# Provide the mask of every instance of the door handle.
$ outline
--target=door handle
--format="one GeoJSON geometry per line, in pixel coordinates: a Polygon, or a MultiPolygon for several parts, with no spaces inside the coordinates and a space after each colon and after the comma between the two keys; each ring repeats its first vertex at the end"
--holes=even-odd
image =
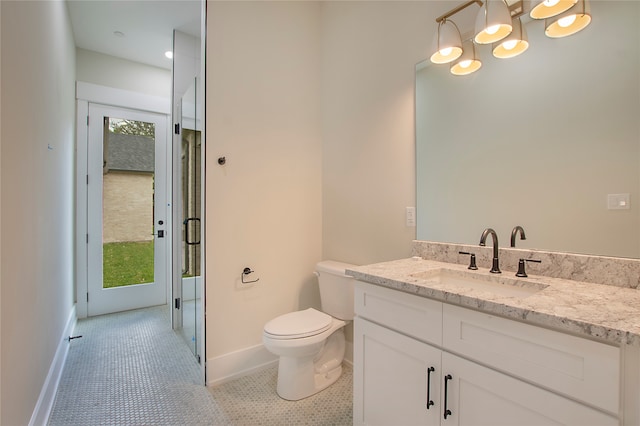
{"type": "Polygon", "coordinates": [[[452,414],[451,410],[447,408],[448,404],[448,381],[452,380],[452,376],[448,373],[444,378],[444,419],[447,419],[448,416],[452,414]]]}
{"type": "Polygon", "coordinates": [[[426,406],[427,410],[431,408],[429,407],[435,404],[434,403],[432,399],[431,401],[430,394],[431,390],[430,389],[430,377],[431,373],[435,371],[435,368],[432,366],[427,369],[427,399],[426,406]]]}
{"type": "MultiPolygon", "coordinates": [[[[156,232],[151,234],[152,235],[155,237],[160,238],[164,238],[164,230],[157,230],[156,232]]],[[[165,223],[164,222],[163,220],[159,220],[158,223],[159,226],[161,226],[165,223]]]]}
{"type": "Polygon", "coordinates": [[[200,243],[200,239],[199,237],[197,241],[189,241],[189,222],[193,221],[196,222],[196,220],[199,224],[201,222],[200,218],[195,217],[191,218],[188,218],[183,221],[183,225],[185,226],[185,243],[188,245],[199,245],[200,243]]]}

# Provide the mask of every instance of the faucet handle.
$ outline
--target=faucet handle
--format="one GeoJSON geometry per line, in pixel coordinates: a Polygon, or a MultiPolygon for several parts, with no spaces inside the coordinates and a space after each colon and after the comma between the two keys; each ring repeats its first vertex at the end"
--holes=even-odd
{"type": "Polygon", "coordinates": [[[521,258],[519,261],[518,270],[516,274],[517,277],[527,277],[528,275],[526,274],[525,267],[525,262],[528,262],[541,263],[541,260],[530,259],[526,259],[521,258]]]}
{"type": "Polygon", "coordinates": [[[478,268],[476,264],[476,257],[475,253],[466,252],[462,251],[459,251],[459,254],[466,255],[470,255],[470,263],[468,267],[468,269],[473,270],[477,270],[478,268]]]}

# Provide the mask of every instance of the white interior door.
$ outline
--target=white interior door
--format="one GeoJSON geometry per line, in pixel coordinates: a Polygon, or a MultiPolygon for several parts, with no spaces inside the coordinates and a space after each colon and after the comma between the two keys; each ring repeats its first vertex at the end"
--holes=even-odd
{"type": "Polygon", "coordinates": [[[164,115],[93,104],[89,104],[87,221],[88,227],[88,285],[87,304],[88,316],[103,314],[163,304],[167,303],[168,225],[167,187],[167,119],[164,115]]]}

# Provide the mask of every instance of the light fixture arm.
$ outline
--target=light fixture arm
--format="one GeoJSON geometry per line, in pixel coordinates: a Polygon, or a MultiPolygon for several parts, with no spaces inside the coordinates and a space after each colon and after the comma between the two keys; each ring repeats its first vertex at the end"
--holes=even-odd
{"type": "Polygon", "coordinates": [[[436,17],[436,22],[439,23],[454,15],[464,9],[475,3],[476,3],[481,7],[483,4],[483,2],[479,0],[471,0],[453,9],[437,18],[436,17]]]}

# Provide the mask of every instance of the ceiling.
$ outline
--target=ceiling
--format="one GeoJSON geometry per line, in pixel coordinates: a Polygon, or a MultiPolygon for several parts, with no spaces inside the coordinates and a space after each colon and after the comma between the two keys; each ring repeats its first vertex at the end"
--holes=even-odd
{"type": "MultiPolygon", "coordinates": [[[[202,5],[202,0],[67,0],[72,26],[77,47],[171,70],[172,61],[165,57],[164,52],[172,49],[172,35],[174,29],[181,31],[198,38],[200,37],[200,17],[202,5]]],[[[434,18],[461,4],[462,0],[427,1],[425,25],[432,25],[434,33],[437,26],[434,18]]],[[[472,32],[478,5],[473,5],[452,16],[465,38],[472,32]]],[[[509,5],[522,4],[522,0],[506,0],[509,5]]]]}
{"type": "Polygon", "coordinates": [[[172,61],[164,57],[164,52],[172,50],[173,29],[184,32],[198,38],[200,37],[200,16],[202,4],[201,0],[67,0],[75,41],[77,47],[171,70],[172,61]]]}

